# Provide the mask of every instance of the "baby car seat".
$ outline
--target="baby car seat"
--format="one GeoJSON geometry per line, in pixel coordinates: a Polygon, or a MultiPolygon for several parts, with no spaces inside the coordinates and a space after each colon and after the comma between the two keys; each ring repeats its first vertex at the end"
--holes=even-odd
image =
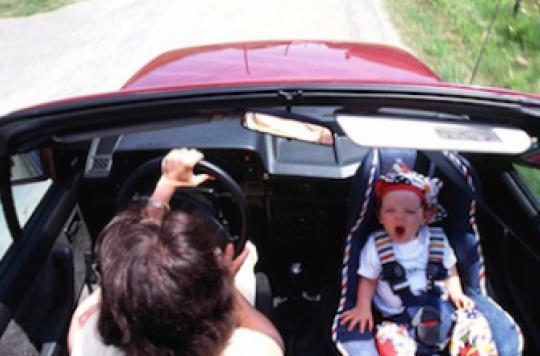
{"type": "MultiPolygon", "coordinates": [[[[379,176],[386,173],[397,159],[401,159],[407,166],[425,175],[434,175],[440,178],[444,184],[438,199],[449,215],[440,224],[446,233],[458,260],[458,268],[465,293],[474,300],[477,309],[483,314],[490,324],[499,355],[521,355],[522,339],[519,328],[510,316],[487,295],[484,285],[485,271],[479,237],[475,221],[475,201],[460,188],[457,184],[440,173],[433,174],[436,168],[435,164],[423,153],[415,150],[373,149],[367,152],[352,181],[348,225],[349,233],[345,242],[342,267],[340,296],[336,313],[332,325],[332,338],[338,350],[343,350],[342,345],[348,342],[362,340],[368,341],[373,339],[373,334],[368,331],[361,334],[357,327],[349,333],[347,325],[340,325],[339,314],[355,306],[359,277],[357,273],[359,265],[359,254],[370,233],[378,228],[375,212],[375,201],[373,191],[374,183],[379,176]]],[[[479,181],[472,167],[463,157],[453,153],[431,152],[429,156],[440,155],[438,159],[447,159],[473,191],[479,193],[479,181]]]]}

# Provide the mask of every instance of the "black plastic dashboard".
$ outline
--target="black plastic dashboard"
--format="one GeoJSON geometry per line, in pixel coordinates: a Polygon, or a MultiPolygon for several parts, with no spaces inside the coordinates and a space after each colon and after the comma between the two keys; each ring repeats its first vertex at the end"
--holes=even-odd
{"type": "MultiPolygon", "coordinates": [[[[113,190],[121,184],[131,172],[148,160],[167,153],[173,147],[190,147],[200,149],[208,160],[228,172],[240,185],[248,200],[251,212],[251,238],[259,247],[259,268],[270,275],[277,294],[290,293],[292,286],[297,285],[316,294],[319,290],[338,269],[347,213],[347,205],[350,181],[364,155],[366,150],[353,144],[347,137],[336,136],[334,146],[325,146],[301,142],[249,131],[242,127],[238,119],[222,119],[185,127],[136,133],[94,140],[87,162],[86,178],[96,178],[89,169],[98,156],[108,158],[108,179],[101,179],[102,182],[113,181],[113,190]],[[291,266],[301,266],[303,275],[291,275],[291,266]]],[[[149,190],[154,178],[148,177],[145,188],[149,190]]],[[[99,179],[89,179],[99,185],[99,179]]]]}
{"type": "Polygon", "coordinates": [[[254,159],[262,163],[264,171],[271,175],[294,176],[341,179],[351,177],[356,170],[366,150],[352,143],[347,137],[337,136],[335,146],[326,146],[308,143],[257,133],[247,130],[241,126],[238,120],[230,120],[225,119],[205,124],[194,125],[187,127],[131,134],[122,136],[115,151],[120,154],[131,152],[152,151],[166,151],[175,147],[191,147],[201,149],[211,161],[214,152],[218,151],[221,158],[227,152],[244,152],[247,158],[241,158],[245,160],[254,159]]]}

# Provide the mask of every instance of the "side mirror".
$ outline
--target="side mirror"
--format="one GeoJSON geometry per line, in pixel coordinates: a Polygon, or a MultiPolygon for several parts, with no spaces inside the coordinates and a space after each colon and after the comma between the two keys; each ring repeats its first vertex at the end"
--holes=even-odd
{"type": "Polygon", "coordinates": [[[294,119],[293,116],[287,117],[258,112],[248,111],[243,115],[242,124],[246,129],[292,139],[295,139],[316,144],[329,145],[334,145],[334,138],[331,130],[323,126],[294,119]]]}
{"type": "Polygon", "coordinates": [[[16,154],[11,157],[12,166],[11,171],[11,184],[20,184],[34,181],[38,181],[46,179],[41,162],[39,151],[35,150],[26,153],[16,154]]]}

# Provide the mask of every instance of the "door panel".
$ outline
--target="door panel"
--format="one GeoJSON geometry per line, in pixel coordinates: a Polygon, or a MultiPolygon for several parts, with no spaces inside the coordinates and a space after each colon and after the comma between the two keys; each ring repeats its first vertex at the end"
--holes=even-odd
{"type": "Polygon", "coordinates": [[[516,172],[509,168],[507,172],[501,174],[493,164],[482,172],[483,176],[491,178],[483,180],[484,196],[489,204],[503,221],[508,224],[517,237],[506,231],[484,211],[479,210],[479,223],[481,228],[483,252],[486,257],[486,271],[499,302],[510,312],[522,329],[525,337],[525,355],[537,355],[540,351],[540,332],[537,326],[540,322],[540,308],[537,301],[540,297],[540,291],[536,288],[532,288],[535,279],[530,271],[537,271],[540,267],[540,262],[533,256],[540,254],[540,237],[538,204],[530,191],[523,189],[524,182],[516,172]]]}
{"type": "Polygon", "coordinates": [[[0,263],[0,302],[5,310],[0,315],[0,333],[4,331],[7,322],[11,321],[9,328],[0,340],[0,355],[19,355],[22,348],[31,353],[53,354],[64,351],[66,333],[74,306],[74,300],[80,291],[84,277],[84,252],[90,248],[90,237],[76,203],[78,197],[81,175],[78,173],[54,182],[25,226],[22,239],[16,244],[12,245],[0,263]]]}

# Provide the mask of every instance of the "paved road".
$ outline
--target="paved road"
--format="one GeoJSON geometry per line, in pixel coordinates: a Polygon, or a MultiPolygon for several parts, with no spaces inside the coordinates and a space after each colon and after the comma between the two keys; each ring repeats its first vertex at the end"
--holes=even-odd
{"type": "MultiPolygon", "coordinates": [[[[82,1],[54,12],[27,17],[0,20],[0,116],[13,110],[51,100],[73,96],[115,90],[128,80],[140,67],[159,54],[167,50],[188,46],[246,40],[297,39],[314,39],[376,42],[402,46],[387,18],[380,0],[269,0],[265,1],[243,0],[158,0],[82,0],[82,1]]],[[[17,208],[22,221],[32,212],[47,184],[19,187],[14,191],[17,208]]],[[[0,257],[11,241],[0,238],[0,257]]],[[[0,235],[7,237],[5,224],[0,214],[0,235]]]]}
{"type": "Polygon", "coordinates": [[[118,88],[139,68],[158,54],[170,49],[195,45],[247,40],[282,39],[313,39],[367,41],[401,45],[387,18],[380,0],[269,0],[265,1],[241,0],[196,0],[82,0],[82,1],[54,12],[27,17],[0,20],[0,115],[22,107],[65,97],[114,90],[118,88]]]}

